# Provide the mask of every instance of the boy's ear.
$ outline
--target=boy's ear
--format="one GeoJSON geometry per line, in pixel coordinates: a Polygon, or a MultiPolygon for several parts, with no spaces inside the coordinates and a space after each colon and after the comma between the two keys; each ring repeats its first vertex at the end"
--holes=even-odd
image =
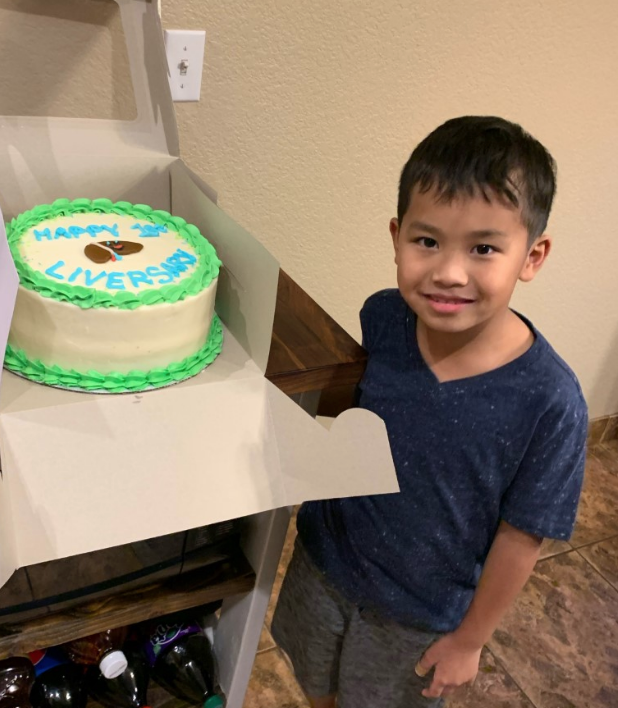
{"type": "Polygon", "coordinates": [[[529,251],[522,269],[519,276],[519,280],[523,282],[531,282],[541,268],[550,252],[552,247],[552,238],[547,234],[543,234],[534,242],[529,251]]]}
{"type": "Polygon", "coordinates": [[[399,224],[397,218],[392,218],[390,221],[389,227],[395,251],[395,262],[397,263],[398,248],[399,236],[399,224]]]}

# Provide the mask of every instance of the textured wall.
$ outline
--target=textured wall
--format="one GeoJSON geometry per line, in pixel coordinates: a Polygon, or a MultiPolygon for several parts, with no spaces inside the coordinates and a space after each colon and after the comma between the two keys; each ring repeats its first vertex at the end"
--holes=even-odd
{"type": "Polygon", "coordinates": [[[498,114],[521,123],[549,147],[559,164],[559,194],[550,225],[556,248],[537,282],[519,288],[514,305],[531,317],[580,376],[594,417],[618,411],[618,239],[613,211],[618,149],[618,5],[612,0],[545,2],[534,0],[414,0],[256,1],[162,0],[163,21],[166,27],[208,30],[202,100],[197,104],[176,104],[184,158],[219,191],[221,205],[252,232],[280,259],[282,266],[355,336],[359,335],[357,312],[367,294],[396,282],[387,225],[395,210],[398,173],[414,145],[441,121],[459,114],[498,114]]]}
{"type": "Polygon", "coordinates": [[[136,118],[136,109],[128,66],[128,59],[118,6],[113,0],[0,0],[0,115],[45,115],[59,117],[112,118],[127,120],[136,118]]]}

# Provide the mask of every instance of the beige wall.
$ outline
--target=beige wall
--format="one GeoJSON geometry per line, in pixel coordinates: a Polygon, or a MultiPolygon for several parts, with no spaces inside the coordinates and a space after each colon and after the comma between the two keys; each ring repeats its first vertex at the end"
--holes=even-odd
{"type": "Polygon", "coordinates": [[[251,231],[280,259],[282,266],[352,334],[359,336],[357,312],[367,294],[396,282],[387,225],[395,210],[398,173],[414,145],[441,121],[458,114],[498,114],[519,122],[549,147],[559,165],[559,193],[550,224],[556,250],[536,283],[520,287],[513,304],[533,319],[580,377],[593,417],[618,411],[618,232],[614,211],[618,164],[618,5],[614,0],[503,0],[382,0],[238,1],[231,3],[206,0],[162,0],[164,26],[208,30],[202,100],[197,104],[176,104],[184,158],[220,192],[220,205],[251,231]]]}

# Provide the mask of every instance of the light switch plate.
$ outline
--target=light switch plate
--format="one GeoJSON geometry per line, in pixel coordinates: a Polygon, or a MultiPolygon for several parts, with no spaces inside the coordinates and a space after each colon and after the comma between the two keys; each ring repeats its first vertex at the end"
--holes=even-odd
{"type": "Polygon", "coordinates": [[[205,40],[205,31],[193,30],[165,30],[164,36],[169,72],[169,79],[172,97],[173,101],[196,101],[200,99],[205,40]]]}

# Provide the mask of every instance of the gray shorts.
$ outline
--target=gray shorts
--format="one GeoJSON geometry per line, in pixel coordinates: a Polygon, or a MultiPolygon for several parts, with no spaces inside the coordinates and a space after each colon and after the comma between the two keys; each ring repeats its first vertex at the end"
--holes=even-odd
{"type": "Polygon", "coordinates": [[[415,666],[425,651],[440,635],[403,626],[368,610],[356,607],[330,586],[297,540],[293,556],[284,580],[272,624],[272,637],[291,660],[299,684],[308,696],[316,698],[337,694],[338,708],[437,708],[444,705],[443,699],[426,699],[420,692],[430,684],[430,678],[422,679],[415,674],[415,666]]]}

